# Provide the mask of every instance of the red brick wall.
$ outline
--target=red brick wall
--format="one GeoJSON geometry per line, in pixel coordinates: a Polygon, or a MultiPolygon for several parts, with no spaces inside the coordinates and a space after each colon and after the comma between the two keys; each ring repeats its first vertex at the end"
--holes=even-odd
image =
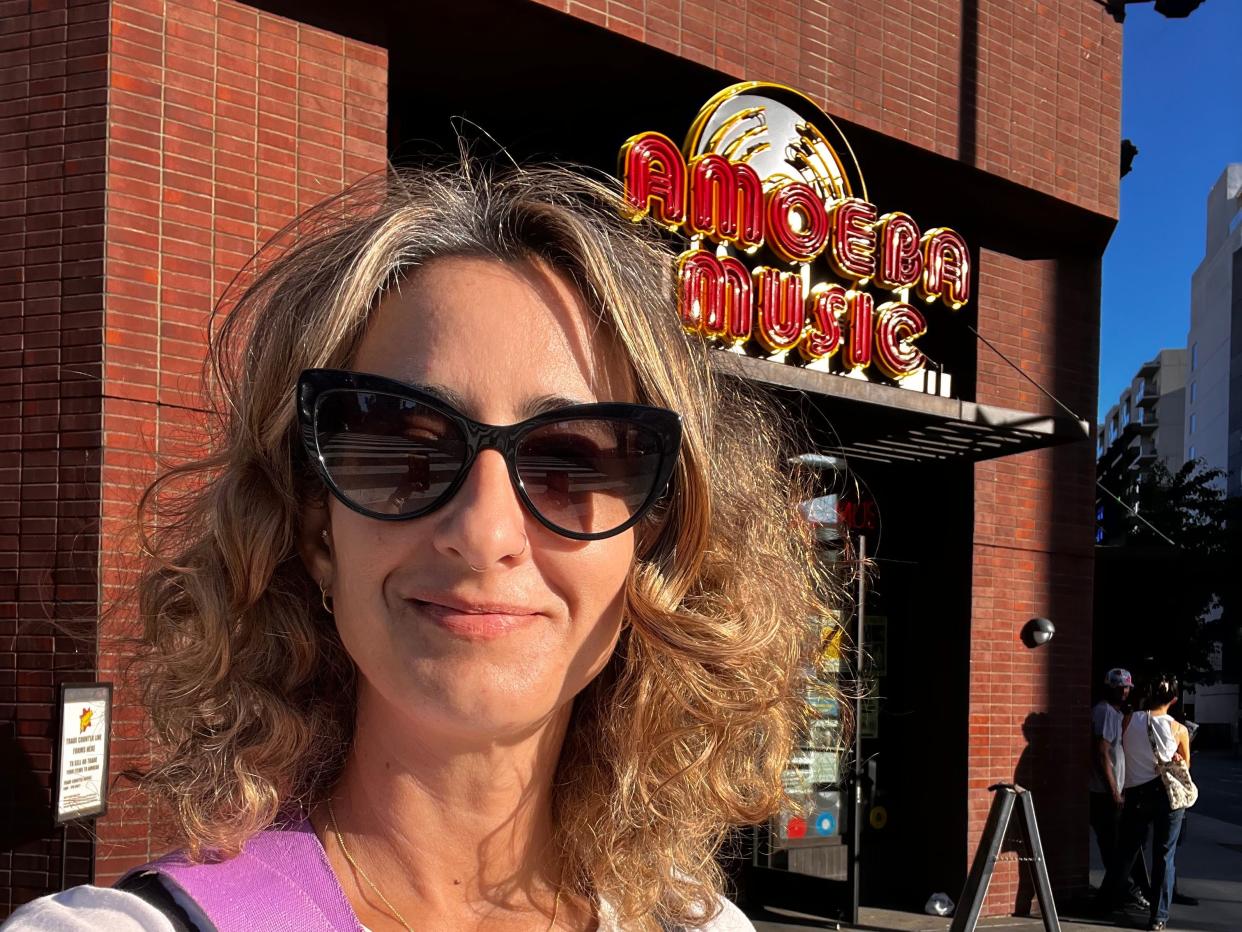
{"type": "MultiPolygon", "coordinates": [[[[1121,29],[1095,0],[672,0],[539,0],[547,5],[741,79],[771,80],[794,86],[818,99],[828,112],[1109,218],[1117,215],[1120,118],[1121,29]]],[[[985,463],[976,472],[969,740],[969,849],[977,845],[990,802],[987,785],[1019,778],[1034,789],[1054,884],[1063,891],[1086,880],[1085,726],[1089,693],[1094,467],[1091,443],[985,463]],[[1056,639],[1046,648],[1031,652],[1017,640],[1022,624],[1033,615],[1049,616],[1057,626],[1056,639]]],[[[1098,348],[1098,257],[1027,262],[985,249],[980,258],[979,329],[1023,369],[1089,419],[1095,407],[1098,348]]],[[[1057,411],[1047,398],[984,346],[979,345],[978,400],[1027,411],[1057,411]]],[[[1026,904],[1015,863],[997,870],[987,912],[1003,913],[1026,904]]]]}
{"type": "MultiPolygon", "coordinates": [[[[60,880],[60,838],[51,831],[50,777],[55,730],[55,700],[60,682],[94,679],[98,494],[99,490],[101,282],[103,260],[106,3],[30,3],[0,2],[0,407],[0,719],[0,785],[0,916],[60,880]]],[[[78,832],[70,838],[67,874],[70,883],[90,878],[92,845],[78,832]]]]}
{"type": "MultiPolygon", "coordinates": [[[[55,687],[64,680],[124,680],[114,637],[132,630],[132,614],[123,609],[104,615],[131,576],[133,502],[161,458],[174,458],[202,442],[195,424],[208,319],[217,296],[261,242],[303,209],[386,162],[387,59],[385,51],[230,2],[175,0],[28,3],[0,2],[0,397],[6,408],[0,423],[0,732],[6,788],[0,812],[0,919],[21,903],[59,887],[60,839],[49,827],[55,687]]],[[[78,831],[71,836],[68,882],[109,882],[155,854],[147,805],[121,782],[112,793],[110,814],[99,821],[97,846],[78,831]]],[[[145,762],[140,711],[122,687],[117,694],[111,773],[145,762]]]]}
{"type": "MultiPolygon", "coordinates": [[[[382,169],[386,160],[387,60],[385,51],[233,2],[205,0],[116,0],[112,3],[105,301],[101,582],[104,605],[112,605],[132,581],[132,514],[136,495],[151,478],[157,458],[175,460],[200,446],[201,374],[209,320],[217,297],[259,246],[300,211],[366,173],[382,169]]],[[[95,881],[105,884],[160,852],[146,800],[122,784],[112,795],[112,811],[99,825],[95,881]]],[[[112,771],[143,764],[147,750],[140,735],[142,714],[129,692],[118,693],[112,771]]],[[[109,617],[102,631],[101,677],[123,682],[123,661],[107,640],[128,630],[133,614],[125,610],[109,617]]]]}
{"type": "Polygon", "coordinates": [[[1121,27],[1093,0],[770,0],[539,0],[547,5],[741,79],[775,81],[791,85],[818,99],[828,112],[1103,214],[1116,216],[1120,121],[1121,27]]]}
{"type": "MultiPolygon", "coordinates": [[[[1094,447],[1085,442],[987,462],[976,467],[969,740],[969,835],[971,851],[977,843],[992,801],[986,787],[998,782],[1017,782],[1033,791],[1054,890],[1068,891],[1085,885],[1088,862],[1086,763],[1088,740],[1094,527],[1094,447]],[[1021,626],[1033,616],[1049,617],[1057,627],[1054,639],[1044,647],[1029,650],[1020,641],[1021,626]]],[[[1073,410],[1090,418],[1095,406],[1098,350],[1098,261],[1068,259],[1026,262],[986,250],[980,258],[979,330],[985,337],[1073,410]]],[[[978,400],[1033,412],[1065,413],[988,347],[978,346],[978,400]]],[[[989,896],[989,912],[1002,913],[1027,906],[1031,892],[1014,861],[999,865],[989,896]]]]}
{"type": "MultiPolygon", "coordinates": [[[[98,560],[101,603],[108,606],[126,588],[127,518],[156,460],[197,442],[198,379],[208,317],[219,291],[259,243],[299,210],[384,162],[387,53],[229,1],[161,0],[33,4],[0,2],[0,124],[18,143],[0,148],[0,394],[23,407],[0,434],[0,713],[13,773],[34,772],[32,792],[46,805],[52,685],[75,663],[93,677],[95,656],[81,657],[45,620],[98,611],[91,570],[98,560]],[[99,538],[90,519],[103,512],[99,538]]],[[[818,98],[829,112],[1108,217],[1116,216],[1121,30],[1093,0],[738,0],[540,0],[550,6],[740,78],[788,82],[818,98]]],[[[1054,881],[1063,887],[1083,880],[1087,848],[1080,772],[1067,763],[1084,745],[1091,582],[1091,450],[1084,444],[978,466],[970,650],[970,846],[973,851],[989,802],[987,784],[1016,778],[1036,791],[1054,881]],[[1034,614],[1051,616],[1059,630],[1050,646],[1031,652],[1017,642],[1022,622],[1034,614]]],[[[1095,259],[1026,262],[984,249],[980,259],[979,329],[1078,412],[1094,407],[1098,289],[1095,259]]],[[[122,785],[112,794],[113,813],[99,825],[96,879],[105,883],[156,853],[145,805],[122,785]]],[[[59,847],[42,832],[0,859],[0,911],[54,886],[59,847]]],[[[1051,403],[985,347],[979,346],[978,399],[1024,410],[1052,411],[1051,403]]],[[[126,692],[119,692],[112,772],[144,761],[139,712],[126,692]]],[[[119,611],[105,625],[98,675],[119,680],[119,659],[108,643],[131,619],[119,611]]],[[[1016,868],[999,870],[988,911],[1008,912],[1019,897],[1016,868]]],[[[90,875],[89,846],[84,844],[70,879],[90,875]]]]}

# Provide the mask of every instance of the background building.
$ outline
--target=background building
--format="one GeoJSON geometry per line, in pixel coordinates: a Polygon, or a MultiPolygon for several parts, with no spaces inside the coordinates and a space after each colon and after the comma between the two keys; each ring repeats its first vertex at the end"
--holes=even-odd
{"type": "Polygon", "coordinates": [[[1191,318],[1187,341],[1188,360],[1185,435],[1185,458],[1198,459],[1226,473],[1226,489],[1229,496],[1242,496],[1242,163],[1230,164],[1208,194],[1204,259],[1193,274],[1191,289],[1191,318]]]}
{"type": "Polygon", "coordinates": [[[1186,398],[1186,376],[1187,350],[1179,348],[1161,350],[1155,357],[1141,366],[1117,403],[1110,408],[1096,430],[1097,458],[1101,459],[1110,451],[1140,466],[1157,461],[1175,472],[1184,461],[1182,440],[1186,398]]]}
{"type": "MultiPolygon", "coordinates": [[[[4,7],[0,172],[0,393],[7,404],[0,455],[0,709],[8,799],[0,857],[0,914],[67,881],[107,883],[163,850],[148,804],[121,780],[94,832],[71,830],[66,861],[48,819],[56,688],[65,681],[121,681],[132,614],[121,600],[133,576],[132,502],[161,459],[198,442],[198,375],[212,304],[255,248],[297,212],[355,178],[435,144],[453,150],[454,114],[483,127],[520,157],[540,154],[612,170],[626,137],[648,129],[681,134],[708,97],[737,79],[772,80],[802,89],[838,121],[867,173],[873,202],[956,228],[971,246],[976,294],[928,335],[927,352],[954,366],[953,397],[936,397],[750,359],[752,377],[809,394],[884,513],[877,604],[886,611],[887,663],[871,752],[878,752],[875,794],[887,813],[863,838],[864,902],[921,907],[930,891],[959,891],[988,813],[991,784],[1016,780],[1035,789],[1053,884],[1061,893],[1083,890],[1087,879],[1086,785],[1094,484],[1091,442],[1033,448],[1087,432],[973,332],[1077,412],[1096,409],[1100,258],[1117,215],[1121,28],[1096,0],[681,0],[665,6],[610,0],[337,3],[215,0],[78,0],[4,7]],[[1025,649],[1018,634],[1032,615],[1053,618],[1058,635],[1046,648],[1025,649]]],[[[118,687],[111,773],[142,764],[147,750],[135,694],[118,687]]],[[[998,869],[986,908],[996,914],[1030,903],[1013,849],[998,869]]]]}
{"type": "MultiPolygon", "coordinates": [[[[1237,685],[1212,682],[1223,672],[1232,679],[1227,614],[1232,596],[1219,571],[1198,588],[1186,578],[1194,569],[1171,570],[1178,559],[1196,560],[1194,555],[1171,554],[1158,542],[1129,539],[1136,525],[1127,510],[1142,511],[1141,496],[1151,513],[1154,493],[1140,495],[1140,487],[1150,467],[1158,462],[1174,474],[1190,460],[1221,472],[1220,488],[1231,499],[1242,495],[1242,164],[1228,165],[1207,197],[1205,255],[1192,277],[1190,325],[1186,349],[1164,350],[1140,368],[1131,385],[1097,427],[1097,543],[1104,545],[1096,554],[1096,650],[1122,660],[1127,649],[1140,655],[1124,662],[1133,663],[1154,652],[1153,644],[1169,643],[1169,632],[1146,632],[1134,605],[1123,606],[1125,591],[1142,578],[1144,608],[1191,621],[1179,636],[1187,645],[1198,640],[1197,625],[1219,632],[1224,618],[1225,630],[1206,657],[1182,657],[1177,664],[1201,672],[1207,684],[1189,687],[1184,701],[1199,721],[1208,726],[1200,743],[1216,740],[1215,732],[1237,731],[1237,685]],[[1162,593],[1161,578],[1183,593],[1206,591],[1208,598],[1203,606],[1186,606],[1162,593]]],[[[1155,518],[1173,533],[1191,513],[1191,501],[1176,497],[1183,512],[1155,518]]],[[[1226,525],[1224,517],[1197,518],[1218,531],[1226,525]]]]}
{"type": "Polygon", "coordinates": [[[1137,500],[1136,484],[1146,469],[1157,462],[1175,473],[1186,459],[1183,454],[1187,351],[1183,349],[1163,349],[1152,359],[1142,365],[1117,403],[1110,408],[1096,430],[1097,476],[1100,487],[1097,492],[1097,543],[1107,543],[1120,531],[1123,508],[1112,496],[1116,495],[1133,508],[1137,500]]]}

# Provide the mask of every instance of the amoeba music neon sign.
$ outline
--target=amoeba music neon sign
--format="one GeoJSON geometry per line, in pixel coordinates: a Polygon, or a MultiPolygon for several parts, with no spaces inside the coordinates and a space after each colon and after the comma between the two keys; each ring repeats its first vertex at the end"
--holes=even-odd
{"type": "Polygon", "coordinates": [[[752,82],[728,87],[703,106],[681,150],[665,135],[651,131],[629,138],[620,153],[626,208],[633,220],[648,217],[691,238],[691,247],[679,256],[678,312],[684,327],[728,346],[741,346],[843,374],[878,370],[895,381],[920,373],[928,361],[916,344],[928,325],[916,299],[958,310],[971,296],[971,257],[965,240],[954,230],[942,226],[922,232],[912,217],[899,211],[882,214],[866,198],[866,187],[848,144],[833,121],[801,93],[777,85],[752,82]],[[761,262],[748,268],[744,259],[761,262]]]}

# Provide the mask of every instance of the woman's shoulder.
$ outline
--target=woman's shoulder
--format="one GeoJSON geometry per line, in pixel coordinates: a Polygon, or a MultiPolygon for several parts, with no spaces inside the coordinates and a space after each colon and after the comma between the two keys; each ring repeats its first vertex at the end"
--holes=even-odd
{"type": "Polygon", "coordinates": [[[97,932],[104,929],[110,932],[175,932],[175,927],[167,916],[138,896],[127,891],[90,885],[81,885],[31,901],[16,910],[3,925],[4,932],[97,932]]]}
{"type": "MultiPolygon", "coordinates": [[[[176,927],[165,914],[137,895],[125,890],[87,885],[82,885],[32,901],[19,908],[3,925],[4,932],[155,932],[176,932],[176,927]]],[[[714,916],[684,932],[755,932],[753,924],[735,904],[721,896],[714,916]]]]}
{"type": "Polygon", "coordinates": [[[753,924],[744,914],[736,904],[721,895],[718,899],[719,909],[715,916],[702,925],[695,928],[694,932],[756,932],[753,924]]]}
{"type": "Polygon", "coordinates": [[[1170,715],[1167,714],[1163,715],[1155,715],[1151,717],[1152,724],[1159,730],[1172,736],[1176,736],[1185,730],[1185,726],[1170,715]]]}
{"type": "MultiPolygon", "coordinates": [[[[717,907],[711,917],[695,925],[675,927],[675,932],[755,932],[753,924],[734,903],[723,896],[717,895],[717,907]]],[[[600,922],[599,927],[600,932],[625,932],[612,907],[605,899],[598,904],[600,922]]],[[[672,928],[667,932],[674,932],[672,928]]]]}
{"type": "Polygon", "coordinates": [[[1179,736],[1184,727],[1171,716],[1166,714],[1164,715],[1151,715],[1149,719],[1152,733],[1161,751],[1161,759],[1167,759],[1175,751],[1179,736]]]}
{"type": "Polygon", "coordinates": [[[327,916],[331,928],[357,928],[356,920],[308,823],[297,821],[267,829],[247,841],[237,856],[200,862],[191,861],[184,851],[171,852],[130,876],[151,878],[156,886],[136,884],[139,891],[83,885],[23,905],[3,926],[3,932],[83,932],[87,930],[173,932],[186,927],[211,928],[217,915],[243,929],[250,920],[260,917],[256,927],[266,928],[268,916],[297,917],[293,927],[310,929],[327,916]],[[184,921],[173,921],[156,903],[165,904],[184,921]],[[307,915],[313,920],[298,924],[307,915]]]}

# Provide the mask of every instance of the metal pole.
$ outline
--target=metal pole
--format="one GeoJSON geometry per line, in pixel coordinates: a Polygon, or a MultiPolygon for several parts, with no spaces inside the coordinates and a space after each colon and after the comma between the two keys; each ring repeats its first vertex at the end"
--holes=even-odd
{"type": "Polygon", "coordinates": [[[67,885],[67,841],[68,827],[70,823],[67,822],[62,825],[62,835],[60,873],[60,881],[59,890],[64,891],[67,885]]]}
{"type": "Polygon", "coordinates": [[[862,692],[864,653],[864,620],[866,608],[866,585],[865,568],[867,548],[866,535],[860,534],[858,539],[854,677],[854,739],[852,772],[851,847],[849,863],[849,884],[850,888],[849,921],[851,925],[857,925],[859,920],[860,898],[860,848],[862,829],[862,781],[863,767],[861,725],[863,697],[862,692]]]}

